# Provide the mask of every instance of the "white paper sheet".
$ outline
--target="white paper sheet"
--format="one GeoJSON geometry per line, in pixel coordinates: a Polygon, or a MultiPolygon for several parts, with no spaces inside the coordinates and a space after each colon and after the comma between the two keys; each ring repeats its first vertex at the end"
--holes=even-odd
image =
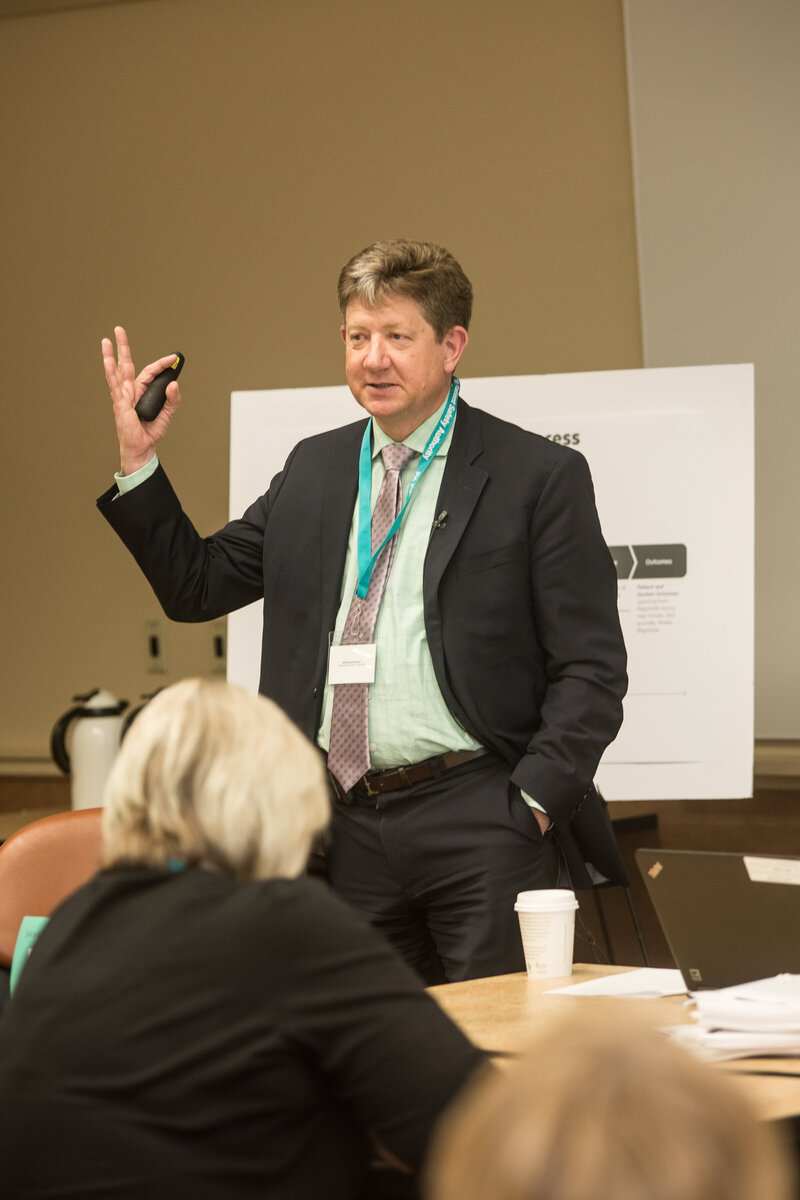
{"type": "Polygon", "coordinates": [[[615,974],[558,988],[550,989],[551,994],[566,994],[578,996],[618,996],[636,998],[657,998],[686,993],[686,988],[680,971],[676,969],[654,968],[642,968],[632,971],[615,974]]]}

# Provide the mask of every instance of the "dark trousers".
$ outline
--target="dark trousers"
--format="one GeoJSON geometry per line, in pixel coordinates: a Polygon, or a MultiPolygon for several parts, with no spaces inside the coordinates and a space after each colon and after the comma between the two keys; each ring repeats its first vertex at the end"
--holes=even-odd
{"type": "Polygon", "coordinates": [[[521,971],[525,965],[514,902],[518,891],[570,885],[561,867],[558,847],[551,834],[542,835],[536,820],[517,789],[508,782],[509,766],[490,755],[447,771],[439,778],[373,798],[351,796],[335,804],[330,845],[326,854],[330,881],[336,891],[381,930],[427,985],[521,971]]]}

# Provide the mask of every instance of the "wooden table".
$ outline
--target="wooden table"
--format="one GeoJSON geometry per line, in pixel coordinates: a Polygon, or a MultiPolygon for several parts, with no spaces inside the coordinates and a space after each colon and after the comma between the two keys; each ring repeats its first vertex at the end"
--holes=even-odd
{"type": "MultiPolygon", "coordinates": [[[[575,964],[570,978],[539,980],[529,979],[525,973],[493,977],[430,987],[429,992],[451,1018],[473,1042],[500,1060],[522,1054],[545,1022],[568,1006],[593,1004],[593,997],[548,994],[549,990],[632,969],[588,964],[575,964]]],[[[782,1058],[752,1058],[725,1061],[714,1065],[729,1074],[746,1093],[763,1119],[783,1119],[800,1115],[800,1059],[782,1058]]],[[[690,1022],[692,1018],[684,995],[653,999],[617,998],[614,1003],[632,1006],[654,1028],[690,1022]]]]}

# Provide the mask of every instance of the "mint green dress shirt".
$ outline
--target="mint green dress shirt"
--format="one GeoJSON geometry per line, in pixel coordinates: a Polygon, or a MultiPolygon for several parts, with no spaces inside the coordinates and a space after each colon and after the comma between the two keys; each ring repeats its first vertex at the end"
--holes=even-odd
{"type": "MultiPolygon", "coordinates": [[[[425,631],[423,603],[423,567],[452,433],[452,429],[417,485],[397,536],[393,561],[378,613],[374,637],[377,649],[375,682],[369,686],[368,718],[371,764],[376,769],[412,764],[449,750],[478,749],[480,744],[452,716],[438,688],[425,631]]],[[[356,503],[350,532],[339,609],[333,636],[334,645],[339,643],[356,585],[358,516],[356,503]]],[[[404,493],[419,464],[419,457],[444,412],[444,405],[409,436],[404,444],[417,451],[401,475],[404,493]]],[[[373,508],[385,471],[380,450],[392,441],[373,421],[371,503],[373,508]]],[[[328,748],[334,687],[326,683],[318,741],[323,750],[328,748]]]]}

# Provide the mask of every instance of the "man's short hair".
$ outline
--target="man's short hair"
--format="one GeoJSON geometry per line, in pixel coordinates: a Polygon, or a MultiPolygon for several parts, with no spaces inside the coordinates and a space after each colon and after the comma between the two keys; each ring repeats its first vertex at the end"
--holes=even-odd
{"type": "Polygon", "coordinates": [[[440,342],[451,328],[458,325],[468,329],[472,310],[472,285],[458,262],[446,249],[434,243],[396,239],[376,242],[362,250],[347,262],[340,272],[337,291],[343,320],[348,306],[354,300],[373,310],[393,296],[407,297],[415,301],[440,342]]]}

